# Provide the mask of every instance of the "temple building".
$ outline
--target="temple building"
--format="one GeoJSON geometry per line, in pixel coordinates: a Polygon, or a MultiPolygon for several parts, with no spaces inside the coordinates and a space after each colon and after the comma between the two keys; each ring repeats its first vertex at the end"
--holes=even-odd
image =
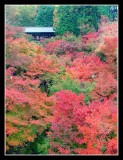
{"type": "Polygon", "coordinates": [[[54,32],[53,27],[25,27],[25,29],[24,33],[32,35],[34,39],[39,40],[45,38],[50,38],[55,36],[55,30],[54,32]]]}

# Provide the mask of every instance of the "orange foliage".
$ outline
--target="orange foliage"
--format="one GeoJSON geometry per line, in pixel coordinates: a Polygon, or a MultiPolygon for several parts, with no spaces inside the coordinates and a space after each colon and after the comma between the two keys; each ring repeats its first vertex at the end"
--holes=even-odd
{"type": "Polygon", "coordinates": [[[58,68],[61,64],[62,63],[57,63],[57,60],[55,59],[48,59],[48,56],[42,55],[37,55],[37,56],[34,60],[33,58],[33,62],[29,67],[29,71],[26,73],[31,76],[40,75],[46,75],[44,74],[48,72],[52,74],[53,74],[59,71],[59,68],[58,68]]]}

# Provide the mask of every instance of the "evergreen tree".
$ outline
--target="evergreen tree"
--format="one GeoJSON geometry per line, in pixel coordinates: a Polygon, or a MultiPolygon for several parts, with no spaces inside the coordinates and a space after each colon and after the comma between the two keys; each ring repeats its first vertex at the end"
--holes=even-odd
{"type": "MultiPolygon", "coordinates": [[[[58,17],[59,21],[59,24],[58,22],[54,24],[54,26],[56,30],[56,32],[60,35],[62,35],[68,31],[72,32],[76,35],[80,35],[79,34],[80,31],[78,26],[77,23],[77,8],[74,6],[69,6],[71,5],[67,6],[68,5],[64,6],[59,6],[57,12],[55,14],[57,19],[58,17]]],[[[54,16],[54,20],[55,22],[55,18],[54,16]]]]}
{"type": "Polygon", "coordinates": [[[49,26],[53,26],[53,12],[55,8],[53,5],[48,6],[50,5],[41,5],[39,8],[38,13],[36,17],[35,22],[36,26],[46,27],[49,26]]]}
{"type": "Polygon", "coordinates": [[[117,18],[118,14],[118,10],[116,9],[118,9],[116,5],[101,5],[99,6],[98,7],[98,11],[100,14],[105,16],[108,17],[109,20],[113,20],[114,22],[115,18],[117,18]]]}
{"type": "Polygon", "coordinates": [[[101,16],[100,12],[98,11],[98,7],[96,6],[92,6],[88,5],[90,6],[79,6],[79,14],[77,19],[78,25],[82,33],[83,34],[87,34],[89,32],[94,32],[98,30],[98,24],[100,20],[101,16]]]}
{"type": "Polygon", "coordinates": [[[80,26],[84,25],[89,24],[89,26],[95,28],[93,29],[98,30],[98,24],[100,17],[101,17],[99,12],[98,11],[97,6],[88,6],[76,5],[78,6],[72,5],[64,5],[66,6],[61,6],[57,7],[57,8],[54,13],[54,26],[56,30],[57,34],[63,35],[63,33],[66,33],[68,31],[72,32],[77,36],[79,35],[81,30],[80,26]],[[57,18],[57,22],[56,20],[57,18]]]}

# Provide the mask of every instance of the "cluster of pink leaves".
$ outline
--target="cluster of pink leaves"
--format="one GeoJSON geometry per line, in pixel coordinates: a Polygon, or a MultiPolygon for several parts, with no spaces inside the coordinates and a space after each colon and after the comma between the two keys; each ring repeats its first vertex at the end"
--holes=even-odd
{"type": "Polygon", "coordinates": [[[85,39],[81,39],[82,41],[87,42],[88,40],[94,38],[92,39],[96,39],[97,38],[99,33],[98,32],[92,33],[94,32],[89,33],[89,31],[87,35],[85,35],[81,36],[85,39]]]}
{"type": "Polygon", "coordinates": [[[117,109],[116,102],[112,100],[114,99],[107,99],[106,97],[102,103],[98,100],[97,101],[93,101],[89,106],[86,106],[84,102],[84,95],[77,96],[77,94],[70,91],[65,91],[61,90],[60,92],[56,94],[57,98],[56,104],[54,105],[55,109],[53,123],[51,128],[53,132],[48,132],[49,138],[51,138],[52,139],[51,144],[51,148],[49,149],[49,153],[52,154],[70,154],[73,152],[80,154],[102,154],[103,152],[102,148],[103,148],[104,143],[106,145],[107,149],[105,153],[106,154],[117,154],[117,138],[116,138],[110,142],[111,141],[107,137],[107,133],[108,134],[113,130],[117,131],[116,122],[117,124],[117,109]],[[86,149],[82,147],[82,143],[83,144],[87,143],[87,147],[86,149]],[[75,149],[73,145],[77,143],[78,147],[76,148],[75,149]],[[106,137],[107,139],[105,142],[104,140],[106,137]]]}
{"type": "Polygon", "coordinates": [[[73,60],[72,65],[73,66],[67,66],[67,72],[70,73],[70,74],[74,79],[75,77],[82,81],[92,81],[92,76],[98,74],[100,72],[100,68],[102,68],[103,70],[104,66],[104,65],[100,59],[100,58],[94,55],[90,56],[81,56],[81,58],[79,57],[73,60]]]}
{"type": "Polygon", "coordinates": [[[18,32],[19,33],[23,33],[24,28],[22,27],[14,27],[7,24],[6,24],[5,28],[6,28],[5,32],[6,36],[6,43],[11,43],[18,32]]]}
{"type": "Polygon", "coordinates": [[[72,57],[72,55],[75,56],[75,55],[78,51],[82,51],[83,50],[85,45],[84,44],[83,42],[79,42],[79,43],[75,41],[66,42],[65,40],[61,39],[59,40],[57,40],[53,42],[49,42],[49,43],[45,45],[45,51],[50,54],[54,54],[53,53],[57,55],[67,54],[71,54],[72,57]]]}

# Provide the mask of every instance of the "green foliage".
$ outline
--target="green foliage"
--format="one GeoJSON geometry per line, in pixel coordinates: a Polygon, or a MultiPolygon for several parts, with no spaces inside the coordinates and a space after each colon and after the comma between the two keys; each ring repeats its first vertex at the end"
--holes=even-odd
{"type": "Polygon", "coordinates": [[[54,13],[54,27],[56,30],[57,34],[62,35],[65,33],[67,33],[67,31],[72,32],[77,36],[80,34],[83,35],[88,33],[89,32],[96,32],[99,28],[99,23],[102,15],[109,17],[109,20],[114,20],[117,15],[117,8],[116,6],[108,5],[93,6],[89,5],[87,6],[79,5],[73,6],[75,5],[65,5],[63,6],[61,5],[57,7],[54,13]],[[112,12],[111,8],[114,7],[114,9],[112,12]]]}
{"type": "Polygon", "coordinates": [[[18,20],[17,16],[16,12],[17,14],[17,10],[18,11],[16,6],[12,5],[6,5],[5,10],[6,8],[6,23],[10,25],[16,25],[18,20]]]}
{"type": "Polygon", "coordinates": [[[89,24],[82,23],[79,27],[80,29],[80,34],[83,35],[88,34],[88,32],[96,32],[96,29],[94,28],[95,27],[89,24]]]}
{"type": "MultiPolygon", "coordinates": [[[[49,154],[48,150],[50,147],[50,140],[51,139],[47,138],[46,130],[43,130],[45,131],[41,134],[37,134],[37,138],[35,138],[34,142],[31,142],[27,141],[23,147],[18,145],[17,147],[10,147],[9,152],[9,153],[14,154],[49,154]]],[[[19,138],[19,134],[18,133],[18,137],[14,137],[17,138],[19,138]]]]}
{"type": "Polygon", "coordinates": [[[117,6],[116,5],[112,6],[114,5],[100,5],[99,7],[98,5],[98,10],[100,14],[105,16],[108,17],[109,20],[114,20],[117,16],[117,11],[118,13],[117,9],[117,6]],[[110,9],[113,8],[114,10],[114,11],[110,9]]]}
{"type": "Polygon", "coordinates": [[[53,12],[55,8],[53,5],[49,6],[50,5],[41,5],[39,8],[38,13],[35,20],[36,26],[46,27],[49,26],[47,27],[52,26],[53,26],[53,12]]]}
{"type": "Polygon", "coordinates": [[[98,24],[102,15],[107,16],[109,20],[115,20],[115,17],[116,19],[118,15],[117,6],[115,5],[105,5],[95,6],[87,5],[89,6],[77,5],[58,5],[60,6],[51,5],[6,5],[6,21],[9,25],[22,26],[40,26],[44,27],[49,26],[53,26],[56,30],[57,34],[62,35],[68,31],[73,32],[73,33],[78,36],[81,32],[81,34],[86,34],[90,31],[95,32],[93,31],[98,30],[98,24]],[[54,13],[54,18],[53,16],[54,13]]]}
{"type": "Polygon", "coordinates": [[[85,102],[87,105],[92,97],[90,93],[93,91],[96,86],[96,84],[94,81],[92,85],[90,82],[85,82],[84,87],[82,90],[82,91],[85,95],[85,102]]]}
{"type": "Polygon", "coordinates": [[[20,18],[23,20],[20,20],[20,25],[23,26],[35,26],[35,21],[34,20],[37,13],[38,6],[28,5],[30,6],[21,6],[19,7],[20,11],[20,18]]]}
{"type": "Polygon", "coordinates": [[[107,137],[110,139],[111,139],[117,136],[117,135],[113,129],[108,135],[107,133],[107,137]]]}
{"type": "Polygon", "coordinates": [[[110,20],[111,19],[110,8],[112,7],[110,5],[106,5],[104,6],[103,4],[102,6],[98,6],[98,9],[101,15],[107,16],[110,20]]]}
{"type": "Polygon", "coordinates": [[[49,154],[48,150],[50,147],[50,140],[47,138],[44,139],[40,142],[42,143],[37,143],[37,149],[39,154],[49,154]]]}
{"type": "Polygon", "coordinates": [[[57,35],[53,38],[56,40],[59,40],[63,38],[61,37],[63,36],[57,35]]]}
{"type": "Polygon", "coordinates": [[[85,97],[85,103],[88,104],[91,99],[92,98],[91,93],[94,89],[96,87],[96,83],[94,82],[92,85],[90,82],[86,82],[84,83],[84,87],[82,87],[82,84],[78,81],[75,79],[74,80],[70,78],[68,74],[66,74],[66,78],[64,79],[62,79],[59,75],[55,76],[53,80],[53,84],[50,88],[51,95],[52,94],[56,92],[60,92],[60,90],[71,90],[73,92],[77,93],[77,95],[81,95],[79,94],[84,93],[85,97]]]}
{"type": "Polygon", "coordinates": [[[88,25],[87,31],[86,29],[85,32],[86,33],[82,32],[84,33],[82,34],[86,34],[88,29],[90,28],[89,32],[91,30],[92,30],[93,27],[93,31],[98,30],[98,23],[100,19],[100,15],[101,16],[99,12],[98,11],[98,7],[96,6],[80,6],[80,14],[78,16],[78,21],[77,21],[79,26],[88,25]]]}
{"type": "Polygon", "coordinates": [[[61,77],[59,76],[55,77],[53,83],[54,84],[50,87],[50,91],[53,93],[56,92],[60,92],[61,89],[66,90],[72,90],[72,92],[74,92],[78,94],[80,94],[82,91],[81,87],[81,83],[76,80],[73,80],[67,75],[65,80],[61,79],[61,77]]]}
{"type": "Polygon", "coordinates": [[[56,18],[60,19],[59,20],[59,24],[58,22],[57,26],[54,26],[56,30],[56,31],[59,35],[63,35],[63,34],[68,32],[66,31],[74,32],[72,33],[78,36],[80,31],[79,27],[77,25],[77,11],[75,6],[70,6],[66,5],[64,6],[60,6],[56,8],[58,8],[57,11],[56,18]]]}
{"type": "Polygon", "coordinates": [[[11,6],[13,5],[9,5],[7,6],[6,7],[6,19],[7,23],[11,24],[9,25],[25,26],[35,26],[35,17],[37,13],[38,7],[38,5],[15,5],[11,6]]]}
{"type": "Polygon", "coordinates": [[[101,52],[97,52],[97,56],[99,56],[101,61],[106,62],[107,56],[103,53],[105,52],[99,51],[101,52]]]}
{"type": "Polygon", "coordinates": [[[71,33],[71,35],[68,30],[67,34],[63,34],[62,39],[66,41],[67,42],[75,41],[77,38],[74,34],[71,33]]]}
{"type": "Polygon", "coordinates": [[[87,53],[91,53],[93,51],[93,47],[89,45],[87,45],[86,47],[85,45],[84,51],[89,52],[87,53]]]}
{"type": "Polygon", "coordinates": [[[105,153],[106,150],[107,152],[107,148],[105,143],[104,143],[102,148],[102,152],[105,153]]]}
{"type": "Polygon", "coordinates": [[[29,42],[32,41],[33,37],[32,35],[29,35],[28,40],[29,42]]]}
{"type": "Polygon", "coordinates": [[[98,30],[98,23],[101,17],[100,12],[98,12],[97,6],[88,6],[76,5],[78,6],[71,5],[69,5],[64,6],[59,6],[54,14],[54,28],[55,26],[56,32],[60,35],[62,35],[68,31],[73,32],[77,37],[80,33],[81,30],[82,34],[86,34],[89,30],[90,31],[89,29],[93,30],[93,33],[96,30],[98,30]],[[83,25],[89,25],[87,29],[88,30],[83,30],[83,25]],[[57,19],[58,22],[56,24],[56,20],[57,19]],[[55,20],[55,16],[56,18],[55,20]]]}

